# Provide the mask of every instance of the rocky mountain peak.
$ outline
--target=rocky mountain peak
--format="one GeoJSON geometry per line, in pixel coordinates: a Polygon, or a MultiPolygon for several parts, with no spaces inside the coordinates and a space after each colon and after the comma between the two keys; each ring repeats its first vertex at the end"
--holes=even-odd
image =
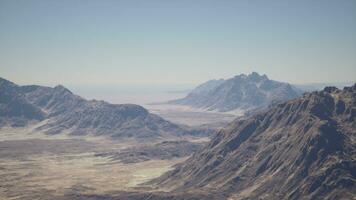
{"type": "Polygon", "coordinates": [[[40,120],[44,119],[45,114],[41,110],[31,103],[27,101],[24,95],[19,90],[20,87],[13,83],[5,79],[0,78],[0,127],[5,125],[16,126],[22,126],[26,125],[29,121],[34,120],[40,120]]]}
{"type": "Polygon", "coordinates": [[[73,94],[71,91],[62,85],[58,85],[54,87],[54,90],[59,92],[62,93],[66,93],[73,94]]]}
{"type": "Polygon", "coordinates": [[[287,83],[280,82],[268,79],[267,75],[260,75],[256,72],[252,72],[250,75],[241,74],[229,79],[220,81],[209,81],[199,86],[184,98],[172,101],[170,103],[187,105],[208,110],[214,110],[222,112],[237,110],[239,113],[266,107],[274,102],[279,102],[295,98],[300,95],[300,92],[292,87],[287,83]]]}
{"type": "Polygon", "coordinates": [[[249,80],[250,79],[251,81],[255,81],[257,82],[263,80],[268,80],[268,77],[265,75],[260,75],[260,74],[256,72],[253,72],[251,73],[247,76],[249,80]]]}

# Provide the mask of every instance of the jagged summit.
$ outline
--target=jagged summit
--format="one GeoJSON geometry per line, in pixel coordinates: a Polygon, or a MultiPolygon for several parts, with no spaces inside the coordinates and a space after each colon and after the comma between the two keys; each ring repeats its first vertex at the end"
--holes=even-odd
{"type": "Polygon", "coordinates": [[[221,79],[219,80],[212,80],[200,85],[185,97],[185,98],[172,101],[168,103],[188,105],[208,110],[214,110],[223,112],[235,110],[246,111],[261,108],[265,108],[273,102],[278,102],[288,100],[298,96],[302,93],[290,85],[289,84],[271,80],[265,75],[260,75],[256,72],[252,72],[250,75],[241,74],[226,80],[221,79]]]}
{"type": "Polygon", "coordinates": [[[246,76],[247,78],[253,81],[257,81],[266,80],[268,79],[267,75],[263,74],[265,75],[260,75],[260,74],[256,72],[253,72],[249,74],[246,76]]]}
{"type": "MultiPolygon", "coordinates": [[[[241,74],[236,76],[232,78],[233,81],[237,84],[241,84],[241,82],[246,82],[253,83],[257,85],[258,88],[259,86],[259,84],[266,84],[263,82],[267,82],[270,81],[266,74],[262,75],[261,75],[256,72],[253,72],[247,75],[243,74],[241,74]]],[[[225,80],[227,81],[231,79],[229,79],[225,80]]]]}
{"type": "Polygon", "coordinates": [[[342,91],[333,87],[328,87],[321,91],[307,93],[300,97],[278,105],[266,111],[255,115],[243,120],[237,120],[218,134],[205,148],[196,153],[192,157],[172,171],[155,181],[161,187],[168,187],[173,188],[177,191],[198,191],[215,192],[225,195],[227,199],[257,199],[261,197],[265,199],[352,199],[356,194],[356,125],[355,121],[356,111],[356,84],[351,87],[345,87],[342,91]]]}

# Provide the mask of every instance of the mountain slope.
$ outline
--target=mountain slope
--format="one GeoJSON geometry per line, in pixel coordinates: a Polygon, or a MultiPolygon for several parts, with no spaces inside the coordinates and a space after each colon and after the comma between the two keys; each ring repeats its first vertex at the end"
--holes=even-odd
{"type": "MultiPolygon", "coordinates": [[[[4,84],[1,85],[1,99],[6,98],[5,94],[11,93],[17,98],[12,100],[12,104],[2,104],[2,109],[9,110],[13,103],[17,109],[21,103],[27,106],[22,108],[26,109],[27,113],[39,121],[44,120],[42,125],[36,129],[51,134],[66,133],[78,135],[85,135],[89,134],[100,135],[106,135],[114,137],[155,138],[188,135],[208,134],[208,131],[190,130],[167,121],[156,115],[150,113],[144,108],[138,105],[128,104],[112,104],[102,101],[93,100],[89,101],[74,94],[63,86],[57,86],[53,88],[34,85],[23,86],[19,86],[10,82],[2,81],[6,83],[11,83],[10,86],[2,87],[4,84]],[[33,113],[28,112],[31,108],[33,113]],[[33,114],[38,112],[38,116],[33,114]]],[[[17,113],[8,113],[14,117],[17,113]]],[[[1,120],[5,118],[0,117],[1,120]]]]}
{"type": "Polygon", "coordinates": [[[7,124],[14,126],[21,126],[26,125],[29,121],[34,120],[44,120],[44,113],[38,108],[34,105],[29,102],[22,94],[17,91],[17,86],[13,83],[4,79],[0,78],[0,126],[7,124]]]}
{"type": "Polygon", "coordinates": [[[161,187],[173,188],[177,191],[193,190],[214,192],[225,195],[229,199],[351,199],[356,197],[356,127],[355,119],[356,113],[356,84],[351,87],[347,87],[342,90],[331,87],[326,88],[322,91],[304,94],[304,96],[281,104],[263,113],[258,114],[244,120],[234,122],[219,134],[204,148],[196,153],[192,157],[172,171],[154,181],[161,187]]]}
{"type": "Polygon", "coordinates": [[[230,111],[238,109],[244,111],[268,106],[271,103],[277,101],[285,101],[297,97],[301,92],[288,84],[271,80],[266,75],[260,76],[258,73],[254,72],[248,75],[243,74],[226,80],[215,80],[209,81],[199,86],[190,93],[185,98],[171,101],[168,103],[188,105],[209,110],[216,110],[222,112],[230,111]]]}

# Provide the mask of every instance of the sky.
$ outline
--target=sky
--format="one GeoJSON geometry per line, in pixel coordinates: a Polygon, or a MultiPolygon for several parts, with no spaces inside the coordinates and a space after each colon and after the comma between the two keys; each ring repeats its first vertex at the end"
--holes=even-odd
{"type": "Polygon", "coordinates": [[[195,85],[213,79],[233,77],[238,74],[256,72],[267,75],[271,79],[299,84],[306,83],[356,81],[356,0],[350,0],[232,0],[95,0],[60,0],[56,1],[40,0],[0,0],[0,76],[20,84],[96,86],[118,86],[125,87],[195,85]]]}

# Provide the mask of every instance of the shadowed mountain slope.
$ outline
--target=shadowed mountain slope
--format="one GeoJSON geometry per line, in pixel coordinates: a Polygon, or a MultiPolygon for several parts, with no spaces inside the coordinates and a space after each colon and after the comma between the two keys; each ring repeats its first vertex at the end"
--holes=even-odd
{"type": "Polygon", "coordinates": [[[209,134],[209,131],[203,130],[193,130],[177,125],[165,120],[158,116],[150,113],[144,108],[138,105],[130,104],[111,104],[104,101],[87,100],[76,95],[64,87],[60,85],[53,88],[34,85],[23,86],[19,86],[1,78],[0,93],[1,91],[1,105],[0,109],[7,111],[2,113],[1,121],[15,117],[19,115],[29,120],[33,119],[39,121],[43,121],[37,129],[50,134],[66,133],[78,135],[94,134],[95,135],[108,135],[114,137],[156,138],[163,137],[190,135],[209,134]]]}
{"type": "Polygon", "coordinates": [[[187,105],[208,110],[214,110],[222,112],[231,111],[237,109],[243,111],[264,107],[266,107],[271,103],[276,101],[281,102],[297,97],[301,92],[288,84],[271,80],[265,75],[260,76],[258,73],[254,72],[248,75],[242,74],[226,80],[221,79],[219,80],[211,80],[199,86],[187,95],[185,98],[171,101],[168,103],[187,105]]]}
{"type": "Polygon", "coordinates": [[[227,199],[351,199],[356,197],[356,127],[355,119],[356,113],[356,84],[351,87],[346,87],[342,90],[332,87],[327,87],[322,91],[307,93],[301,97],[278,105],[265,112],[253,116],[247,119],[233,122],[229,127],[222,131],[204,148],[196,153],[184,163],[177,166],[175,170],[171,171],[154,181],[160,187],[167,187],[179,191],[207,191],[225,195],[227,199]]]}
{"type": "Polygon", "coordinates": [[[27,101],[24,95],[17,90],[18,86],[13,83],[4,79],[0,78],[0,126],[3,126],[7,124],[11,126],[22,126],[27,125],[28,121],[35,120],[43,120],[45,115],[41,110],[34,105],[27,101]]]}

